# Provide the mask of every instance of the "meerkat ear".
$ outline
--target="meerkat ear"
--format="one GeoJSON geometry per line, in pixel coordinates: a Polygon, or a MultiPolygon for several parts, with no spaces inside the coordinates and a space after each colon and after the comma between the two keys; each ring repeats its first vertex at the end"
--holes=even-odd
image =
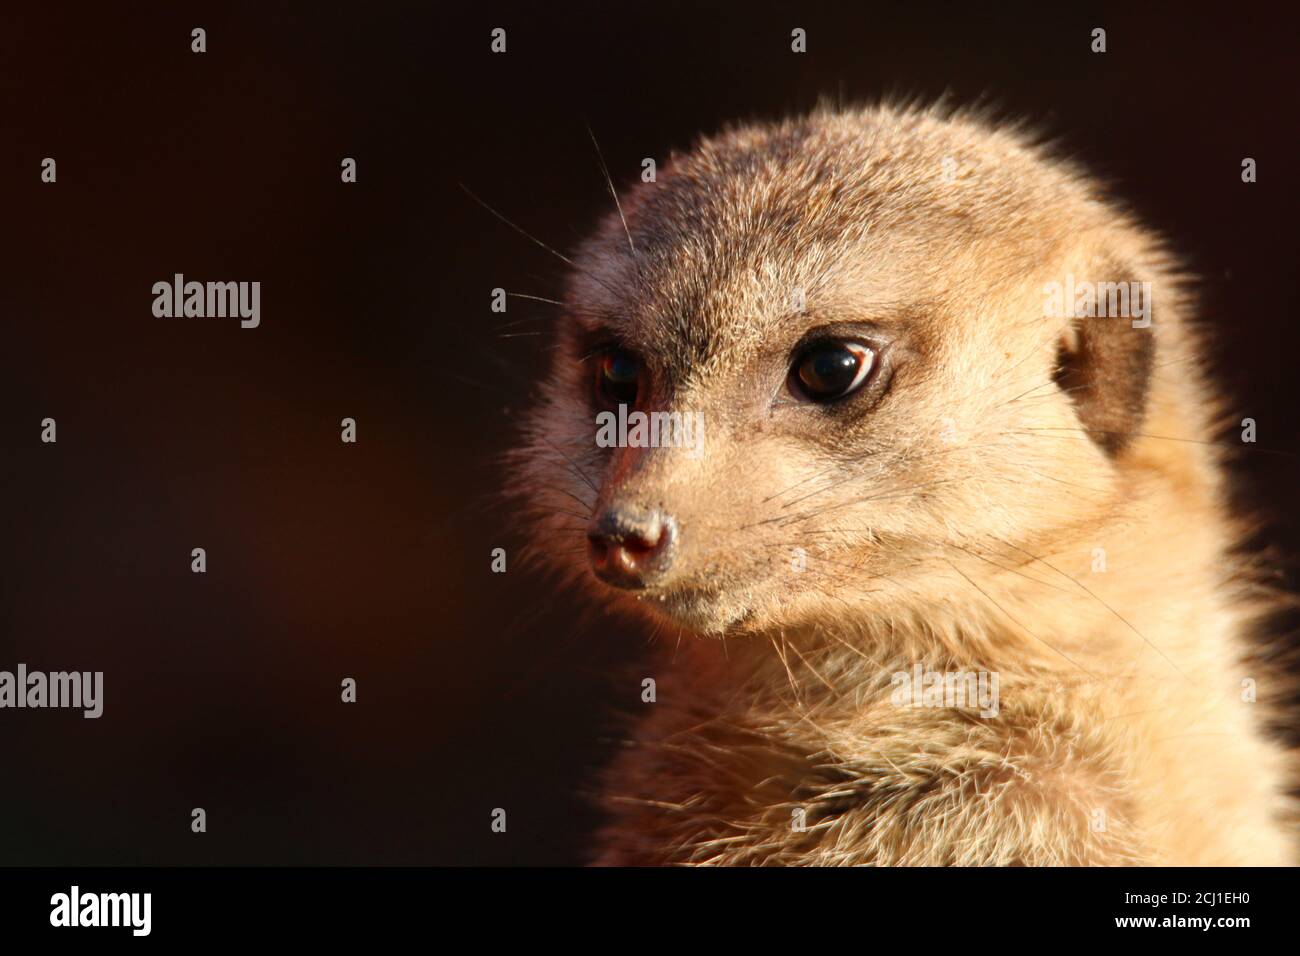
{"type": "Polygon", "coordinates": [[[1065,297],[1066,314],[1072,317],[1060,343],[1055,380],[1072,400],[1084,430],[1110,457],[1118,456],[1140,428],[1145,415],[1155,356],[1155,344],[1149,284],[1130,279],[1132,269],[1120,269],[1109,263],[1097,272],[1108,277],[1108,281],[1069,283],[1075,295],[1065,297]]]}

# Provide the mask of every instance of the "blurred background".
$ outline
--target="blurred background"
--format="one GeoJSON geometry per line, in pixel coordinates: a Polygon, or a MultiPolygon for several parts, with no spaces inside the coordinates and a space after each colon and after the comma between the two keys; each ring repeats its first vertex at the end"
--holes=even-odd
{"type": "Polygon", "coordinates": [[[1260,441],[1235,463],[1239,504],[1269,519],[1257,538],[1282,586],[1298,587],[1300,404],[1295,385],[1297,221],[1294,34],[1252,4],[1209,19],[1180,8],[959,6],[747,2],[728,4],[139,3],[119,6],[10,4],[0,15],[0,310],[0,669],[104,671],[105,716],[87,721],[76,711],[0,710],[0,864],[566,864],[580,862],[595,817],[580,793],[614,747],[605,713],[637,691],[610,678],[645,649],[644,638],[616,625],[581,621],[576,599],[552,592],[522,561],[490,574],[490,549],[518,544],[510,513],[493,499],[519,410],[544,363],[549,307],[513,300],[506,316],[489,311],[490,289],[555,296],[562,265],[473,203],[461,183],[544,242],[568,250],[611,205],[585,125],[589,123],[619,184],[725,122],[895,94],[988,103],[1047,128],[1170,238],[1201,278],[1205,318],[1219,331],[1212,359],[1238,417],[1255,417],[1260,441]],[[151,285],[179,271],[189,279],[261,281],[261,327],[243,331],[236,319],[154,318],[151,285]],[[190,833],[190,808],[207,810],[208,834],[190,833]],[[357,419],[358,444],[339,442],[342,417],[357,419]],[[508,809],[507,835],[489,832],[493,807],[508,809]],[[489,53],[489,32],[507,29],[507,55],[489,53]],[[339,702],[342,678],[358,680],[358,703],[339,702]],[[808,54],[790,53],[792,28],[807,29],[808,54]],[[40,443],[42,418],[57,419],[58,444],[40,443]],[[57,159],[57,185],[40,183],[42,158],[57,159]],[[358,183],[340,183],[342,158],[357,159],[358,183]],[[1108,53],[1089,52],[1095,26],[1108,30],[1108,53]],[[190,573],[193,547],[207,549],[207,574],[190,573]],[[1245,156],[1258,160],[1258,183],[1239,180],[1245,156]],[[190,52],[192,28],[207,30],[207,53],[190,52]]]}

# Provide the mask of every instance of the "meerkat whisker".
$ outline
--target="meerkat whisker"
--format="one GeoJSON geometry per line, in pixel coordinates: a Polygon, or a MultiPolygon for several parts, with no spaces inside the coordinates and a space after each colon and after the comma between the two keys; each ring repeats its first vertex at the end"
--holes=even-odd
{"type": "MultiPolygon", "coordinates": [[[[475,202],[503,223],[542,249],[559,259],[572,269],[578,268],[572,260],[555,249],[534,236],[496,210],[479,197],[463,183],[458,183],[459,187],[475,202]]],[[[603,284],[600,280],[591,276],[591,280],[603,284]]],[[[614,292],[614,288],[606,286],[610,292],[614,292]]]]}

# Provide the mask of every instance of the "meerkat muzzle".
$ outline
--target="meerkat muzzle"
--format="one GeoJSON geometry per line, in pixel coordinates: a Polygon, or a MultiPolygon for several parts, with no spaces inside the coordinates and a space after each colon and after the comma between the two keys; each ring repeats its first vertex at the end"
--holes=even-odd
{"type": "Polygon", "coordinates": [[[633,590],[642,589],[662,579],[672,562],[676,533],[675,521],[658,511],[614,506],[603,511],[592,524],[588,532],[588,555],[593,572],[603,581],[617,587],[633,590]]]}

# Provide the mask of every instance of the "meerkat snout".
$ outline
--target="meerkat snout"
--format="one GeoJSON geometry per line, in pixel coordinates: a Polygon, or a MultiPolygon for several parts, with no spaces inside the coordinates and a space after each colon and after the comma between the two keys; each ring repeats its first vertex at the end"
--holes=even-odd
{"type": "Polygon", "coordinates": [[[676,521],[658,510],[617,505],[608,507],[593,520],[588,531],[588,553],[593,572],[603,581],[616,587],[631,590],[643,589],[664,577],[672,563],[676,534],[676,521]]]}

